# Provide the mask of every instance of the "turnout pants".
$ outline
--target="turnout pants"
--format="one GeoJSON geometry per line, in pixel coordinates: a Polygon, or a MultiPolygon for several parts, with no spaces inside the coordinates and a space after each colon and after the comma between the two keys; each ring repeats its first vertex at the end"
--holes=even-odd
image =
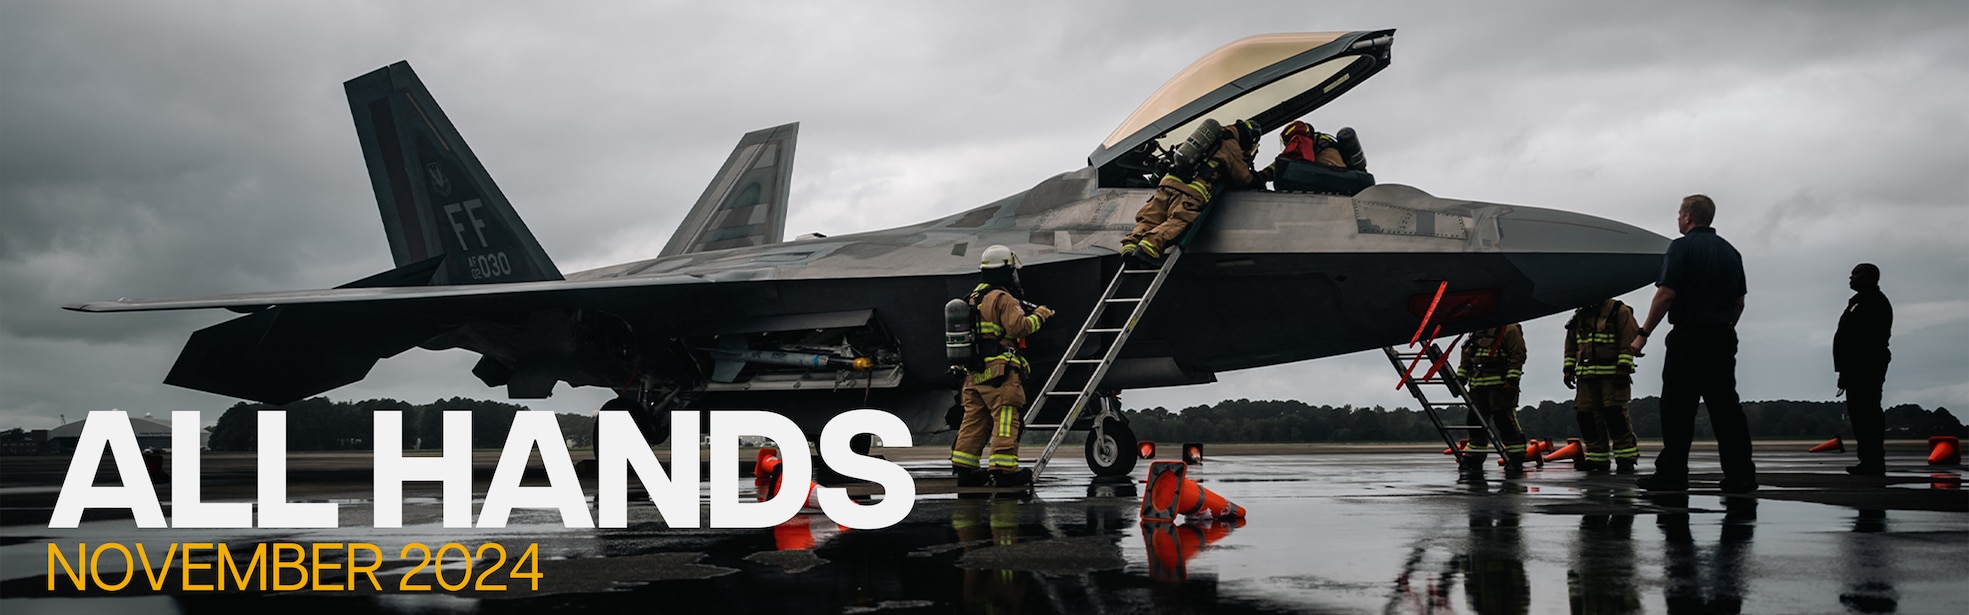
{"type": "Polygon", "coordinates": [[[1882,395],[1885,373],[1851,372],[1844,377],[1847,410],[1858,446],[1858,458],[1861,464],[1876,467],[1884,466],[1884,413],[1882,405],[1882,395]]]}
{"type": "MultiPolygon", "coordinates": [[[[1525,457],[1526,439],[1516,415],[1521,393],[1501,386],[1472,387],[1467,392],[1473,414],[1481,413],[1482,417],[1494,427],[1502,440],[1502,450],[1509,459],[1522,461],[1525,457]]],[[[1470,450],[1484,450],[1490,446],[1488,434],[1481,430],[1470,430],[1469,443],[1470,450]]],[[[1470,423],[1475,424],[1476,416],[1471,416],[1470,423]]]]}
{"type": "Polygon", "coordinates": [[[1588,462],[1603,465],[1614,459],[1637,459],[1639,455],[1636,437],[1628,408],[1631,394],[1631,376],[1620,375],[1580,378],[1577,383],[1575,405],[1585,451],[1585,458],[1588,462]]]}
{"type": "Polygon", "coordinates": [[[964,412],[951,453],[951,464],[960,469],[987,469],[1000,472],[1011,472],[1018,468],[1018,436],[1021,430],[1021,413],[1026,397],[1023,388],[1023,376],[1018,369],[1008,367],[999,378],[970,371],[960,396],[964,412]],[[988,442],[990,451],[981,456],[988,442]],[[979,382],[981,375],[988,379],[979,382]]]}
{"type": "Polygon", "coordinates": [[[1726,480],[1756,481],[1747,421],[1735,387],[1735,359],[1738,341],[1732,325],[1676,325],[1667,336],[1661,400],[1663,447],[1655,462],[1657,476],[1686,477],[1699,401],[1706,402],[1726,480]]]}
{"type": "Polygon", "coordinates": [[[1122,240],[1124,244],[1146,242],[1151,243],[1157,251],[1166,254],[1167,250],[1202,212],[1205,202],[1181,183],[1172,184],[1165,180],[1138,212],[1134,229],[1122,240]]]}

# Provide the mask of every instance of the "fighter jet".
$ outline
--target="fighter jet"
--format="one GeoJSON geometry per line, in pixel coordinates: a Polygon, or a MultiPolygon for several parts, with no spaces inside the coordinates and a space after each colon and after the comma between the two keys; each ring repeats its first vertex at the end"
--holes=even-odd
{"type": "MultiPolygon", "coordinates": [[[[653,442],[662,440],[671,409],[766,408],[785,414],[814,435],[835,414],[864,406],[888,410],[922,434],[945,429],[957,386],[945,355],[942,305],[976,286],[981,251],[997,243],[1021,255],[1026,294],[1058,312],[1028,343],[1036,381],[1044,380],[1122,262],[1117,245],[1155,185],[1146,154],[1173,147],[1208,121],[1252,120],[1271,131],[1313,112],[1390,66],[1394,30],[1260,35],[1236,41],[1205,55],[1164,84],[1090,154],[1089,164],[970,210],[900,228],[829,237],[783,238],[797,123],[745,134],[662,251],[650,259],[568,274],[559,271],[408,64],[399,62],[346,82],[345,88],[396,268],[331,289],[82,303],[66,309],[103,312],[224,308],[246,315],[194,332],[165,380],[167,384],[269,403],[289,402],[362,380],[377,361],[411,349],[467,349],[481,356],[472,374],[516,399],[546,398],[556,385],[609,387],[620,394],[603,408],[630,410],[653,442]]],[[[1220,194],[1101,386],[1114,391],[1214,382],[1217,373],[1314,359],[1409,342],[1434,301],[1444,306],[1430,317],[1444,335],[1541,317],[1635,289],[1654,280],[1668,239],[1631,225],[1567,211],[1436,197],[1412,186],[1384,183],[1339,191],[1239,191],[1220,194]]],[[[1134,440],[1112,402],[1078,421],[1111,442],[1134,440]]],[[[1125,472],[1122,462],[1089,446],[1088,460],[1098,474],[1125,472]]]]}

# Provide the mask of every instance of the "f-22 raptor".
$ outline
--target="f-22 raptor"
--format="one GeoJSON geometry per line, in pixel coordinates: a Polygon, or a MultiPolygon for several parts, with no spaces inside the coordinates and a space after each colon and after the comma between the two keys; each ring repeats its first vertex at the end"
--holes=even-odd
{"type": "MultiPolygon", "coordinates": [[[[983,249],[1006,244],[1023,257],[1025,291],[1058,310],[1052,324],[1029,339],[1034,383],[1044,379],[1123,261],[1116,247],[1155,184],[1141,153],[1174,146],[1204,123],[1250,119],[1271,131],[1315,111],[1389,66],[1394,30],[1260,35],[1235,41],[1202,57],[1163,85],[1090,154],[1089,164],[980,207],[910,226],[841,236],[783,239],[797,123],[746,134],[656,258],[567,274],[556,267],[408,64],[400,62],[348,81],[345,88],[396,268],[331,289],[83,303],[67,309],[96,312],[226,308],[246,315],[194,332],[165,380],[167,384],[269,403],[285,403],[361,380],[376,362],[414,347],[478,352],[474,375],[513,398],[546,398],[556,385],[611,387],[620,394],[603,408],[630,410],[651,440],[662,441],[670,409],[766,408],[781,412],[813,434],[835,414],[867,406],[891,411],[919,434],[944,429],[956,386],[945,355],[942,304],[973,290],[983,249]]],[[[1445,335],[1552,314],[1647,285],[1658,270],[1668,239],[1631,225],[1567,211],[1434,197],[1412,186],[1381,184],[1346,193],[1251,190],[1219,195],[1100,387],[1112,391],[1213,382],[1217,373],[1300,361],[1409,342],[1436,296],[1447,306],[1432,316],[1445,335]]],[[[1126,472],[1135,459],[1112,451],[1133,438],[1114,404],[1107,402],[1077,423],[1104,440],[1086,447],[1096,473],[1126,472]]]]}

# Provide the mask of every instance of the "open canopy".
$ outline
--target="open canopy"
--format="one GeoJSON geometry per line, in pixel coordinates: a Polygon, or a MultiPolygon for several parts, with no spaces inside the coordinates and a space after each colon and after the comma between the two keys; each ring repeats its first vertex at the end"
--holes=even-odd
{"type": "Polygon", "coordinates": [[[1394,29],[1337,33],[1284,33],[1259,35],[1237,40],[1202,57],[1164,84],[1113,131],[1089,157],[1089,165],[1101,169],[1103,178],[1110,176],[1107,167],[1125,154],[1152,140],[1164,148],[1188,136],[1205,118],[1227,124],[1236,119],[1255,119],[1268,133],[1328,103],[1388,65],[1394,29]]]}

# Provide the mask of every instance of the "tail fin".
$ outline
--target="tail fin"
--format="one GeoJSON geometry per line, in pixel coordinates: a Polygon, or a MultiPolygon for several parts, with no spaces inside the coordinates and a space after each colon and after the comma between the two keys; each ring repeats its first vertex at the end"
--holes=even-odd
{"type": "Polygon", "coordinates": [[[798,126],[797,122],[746,133],[658,256],[665,256],[738,247],[778,243],[783,239],[794,150],[797,142],[798,126]]]}
{"type": "Polygon", "coordinates": [[[345,82],[345,89],[394,260],[399,268],[443,257],[429,283],[433,284],[470,284],[564,279],[406,61],[399,62],[345,82]]]}

